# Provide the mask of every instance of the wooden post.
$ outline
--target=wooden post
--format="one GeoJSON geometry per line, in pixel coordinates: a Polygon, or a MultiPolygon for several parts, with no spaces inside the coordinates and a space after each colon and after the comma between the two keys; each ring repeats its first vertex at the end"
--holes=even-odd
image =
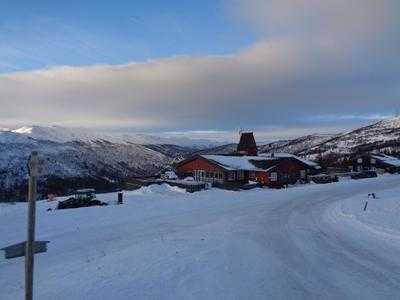
{"type": "Polygon", "coordinates": [[[118,192],[118,199],[117,204],[123,204],[123,193],[122,192],[118,192]]]}
{"type": "Polygon", "coordinates": [[[36,205],[37,183],[38,170],[39,164],[38,158],[38,154],[35,150],[30,156],[28,162],[29,179],[28,202],[28,215],[27,238],[25,256],[25,300],[32,300],[33,296],[33,285],[34,263],[34,252],[35,228],[35,209],[36,205]]]}

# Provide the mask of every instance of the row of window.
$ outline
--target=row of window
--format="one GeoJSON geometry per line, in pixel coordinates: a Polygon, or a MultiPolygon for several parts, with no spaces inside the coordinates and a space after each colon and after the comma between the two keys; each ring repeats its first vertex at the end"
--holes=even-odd
{"type": "MultiPolygon", "coordinates": [[[[195,173],[195,178],[197,178],[201,180],[211,179],[218,180],[222,180],[224,176],[222,172],[209,172],[201,170],[196,170],[195,173]]],[[[238,172],[232,171],[228,172],[227,179],[229,181],[233,181],[237,179],[242,181],[245,177],[245,175],[244,171],[236,171],[238,172]]],[[[278,173],[276,172],[271,172],[269,175],[269,180],[273,182],[279,181],[278,180],[278,173]]],[[[280,174],[281,178],[284,181],[289,179],[290,175],[285,173],[280,174]]],[[[300,178],[304,179],[306,176],[306,171],[301,169],[300,174],[300,178]]],[[[255,173],[253,174],[249,174],[250,179],[256,178],[255,177],[255,173]]]]}
{"type": "Polygon", "coordinates": [[[208,172],[200,170],[196,170],[196,174],[195,175],[200,178],[220,179],[223,179],[223,173],[219,172],[208,172]]]}
{"type": "MultiPolygon", "coordinates": [[[[277,181],[278,179],[278,173],[276,172],[271,172],[269,176],[270,181],[277,181]]],[[[286,173],[282,173],[280,176],[283,181],[285,181],[294,176],[286,173]]],[[[300,170],[300,177],[301,179],[305,179],[306,177],[306,171],[304,170],[300,170]]]]}
{"type": "MultiPolygon", "coordinates": [[[[371,165],[372,164],[376,164],[376,159],[372,158],[370,160],[371,165]]],[[[358,158],[357,161],[357,163],[361,163],[359,164],[363,163],[364,159],[363,161],[363,158],[358,158]]],[[[365,161],[366,163],[368,159],[365,159],[365,161]]]]}

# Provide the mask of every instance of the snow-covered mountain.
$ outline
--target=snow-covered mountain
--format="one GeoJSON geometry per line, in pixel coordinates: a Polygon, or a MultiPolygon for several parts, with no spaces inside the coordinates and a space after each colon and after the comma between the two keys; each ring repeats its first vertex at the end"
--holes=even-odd
{"type": "MultiPolygon", "coordinates": [[[[390,152],[400,153],[400,117],[385,119],[371,125],[359,128],[343,134],[312,134],[293,139],[275,141],[264,145],[258,145],[259,153],[284,152],[307,157],[311,159],[316,159],[319,155],[323,156],[333,153],[340,155],[344,155],[359,152],[383,152],[392,153],[390,152]]],[[[199,151],[200,154],[227,154],[235,151],[237,144],[229,144],[199,151]]]]}
{"type": "MultiPolygon", "coordinates": [[[[177,140],[140,134],[112,135],[96,134],[82,130],[74,130],[56,126],[43,127],[39,126],[29,126],[13,129],[0,129],[0,200],[13,196],[22,197],[26,192],[26,163],[28,156],[33,150],[37,150],[47,162],[48,170],[47,185],[52,185],[53,189],[64,192],[68,188],[86,186],[107,187],[131,177],[153,175],[168,167],[175,160],[184,158],[194,153],[209,154],[225,154],[233,152],[236,148],[236,144],[229,144],[216,147],[205,148],[206,144],[186,146],[184,144],[176,145],[177,140]]],[[[291,140],[283,140],[264,145],[259,145],[259,153],[278,152],[286,152],[306,157],[310,159],[317,159],[333,153],[339,155],[371,151],[388,153],[393,152],[400,153],[400,117],[383,120],[372,125],[360,128],[344,134],[332,135],[314,134],[291,140]]]]}
{"type": "Polygon", "coordinates": [[[289,140],[282,140],[259,146],[259,152],[264,153],[281,152],[286,153],[297,154],[314,147],[339,135],[331,134],[312,134],[289,140]]]}
{"type": "Polygon", "coordinates": [[[174,160],[183,157],[198,148],[185,147],[166,144],[143,144],[135,143],[127,139],[99,137],[59,127],[46,127],[34,126],[0,131],[0,200],[11,197],[18,197],[24,194],[27,176],[26,164],[28,156],[35,149],[46,162],[48,174],[46,177],[48,186],[52,186],[61,192],[65,192],[61,186],[61,181],[66,190],[69,186],[90,185],[107,188],[117,182],[132,177],[154,175],[170,165],[174,160]]]}
{"type": "Polygon", "coordinates": [[[58,142],[64,142],[81,141],[88,142],[100,140],[104,140],[115,143],[132,143],[146,145],[144,144],[155,145],[164,144],[177,145],[185,147],[193,147],[201,149],[215,146],[221,144],[205,139],[194,139],[183,136],[171,137],[160,136],[152,134],[132,133],[105,133],[87,129],[77,128],[69,128],[58,126],[40,126],[35,125],[31,126],[24,126],[11,130],[3,129],[3,131],[9,131],[39,140],[58,142]]]}
{"type": "Polygon", "coordinates": [[[319,155],[324,156],[332,153],[341,155],[362,152],[393,152],[397,153],[400,152],[400,117],[395,117],[382,120],[374,124],[356,129],[347,133],[336,136],[312,147],[304,149],[299,154],[311,157],[319,155]]]}
{"type": "MultiPolygon", "coordinates": [[[[284,140],[280,140],[265,144],[258,145],[258,149],[260,154],[265,153],[280,152],[294,154],[307,150],[326,141],[331,139],[338,135],[330,134],[314,134],[292,139],[284,140]]],[[[197,152],[200,154],[228,154],[236,151],[237,145],[233,143],[211,148],[205,149],[197,152]]]]}

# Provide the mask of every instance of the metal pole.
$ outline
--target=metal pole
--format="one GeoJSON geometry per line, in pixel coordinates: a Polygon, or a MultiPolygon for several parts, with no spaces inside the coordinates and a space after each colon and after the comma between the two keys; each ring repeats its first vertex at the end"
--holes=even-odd
{"type": "Polygon", "coordinates": [[[37,183],[38,156],[38,152],[32,152],[28,162],[29,176],[28,204],[28,215],[27,238],[25,256],[25,300],[32,300],[33,296],[33,285],[34,263],[34,251],[35,229],[35,209],[36,205],[37,183]]]}

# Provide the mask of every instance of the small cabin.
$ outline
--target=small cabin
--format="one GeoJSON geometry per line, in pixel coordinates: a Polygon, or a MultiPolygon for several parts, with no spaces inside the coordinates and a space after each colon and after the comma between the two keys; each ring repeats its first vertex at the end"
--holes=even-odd
{"type": "Polygon", "coordinates": [[[354,155],[348,158],[345,163],[350,171],[358,172],[365,171],[379,171],[383,172],[396,173],[400,172],[400,158],[393,156],[391,156],[380,153],[372,154],[367,153],[359,155],[354,155]]]}

